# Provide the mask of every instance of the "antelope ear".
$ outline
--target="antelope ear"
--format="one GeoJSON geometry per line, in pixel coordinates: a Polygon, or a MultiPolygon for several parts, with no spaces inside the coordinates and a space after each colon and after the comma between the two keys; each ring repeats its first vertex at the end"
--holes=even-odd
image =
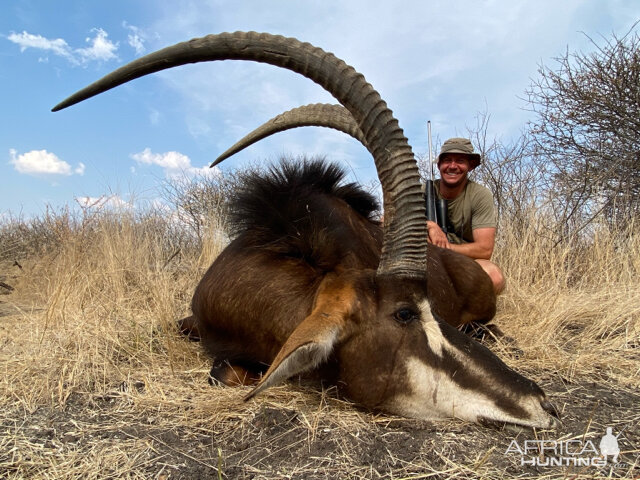
{"type": "Polygon", "coordinates": [[[311,370],[327,360],[344,329],[346,318],[351,309],[355,295],[351,286],[334,278],[329,281],[325,280],[319,291],[313,312],[300,323],[285,342],[270,367],[256,387],[245,397],[245,401],[250,399],[265,389],[278,384],[294,375],[311,370]]]}
{"type": "Polygon", "coordinates": [[[340,332],[340,328],[335,322],[329,323],[323,322],[323,318],[311,315],[300,324],[287,340],[277,355],[274,361],[257,386],[243,400],[248,400],[265,389],[278,384],[297,374],[312,370],[325,361],[332,351],[340,332]]]}

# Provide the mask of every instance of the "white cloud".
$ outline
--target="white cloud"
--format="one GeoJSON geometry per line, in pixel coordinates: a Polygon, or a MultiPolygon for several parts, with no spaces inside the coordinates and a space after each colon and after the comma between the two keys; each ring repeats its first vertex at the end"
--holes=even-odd
{"type": "Polygon", "coordinates": [[[217,177],[221,175],[221,170],[217,167],[211,168],[207,165],[200,167],[193,167],[186,172],[191,175],[199,175],[205,177],[217,177]]]}
{"type": "Polygon", "coordinates": [[[131,154],[130,157],[140,164],[151,165],[155,165],[161,167],[167,177],[171,177],[187,175],[192,176],[198,175],[209,176],[216,176],[220,175],[220,171],[217,167],[211,168],[207,166],[199,167],[195,167],[191,165],[191,159],[187,156],[179,152],[173,151],[162,153],[154,153],[147,147],[142,152],[131,154]]]}
{"type": "Polygon", "coordinates": [[[138,34],[129,34],[128,37],[128,41],[129,45],[133,47],[138,55],[142,55],[145,51],[144,42],[138,34]]]}
{"type": "Polygon", "coordinates": [[[56,155],[45,150],[34,150],[19,155],[15,149],[10,149],[9,152],[11,158],[10,162],[19,173],[31,175],[60,175],[69,176],[74,174],[83,175],[86,167],[83,163],[79,163],[75,170],[66,162],[57,157],[56,155]]]}
{"type": "Polygon", "coordinates": [[[96,28],[91,31],[96,32],[96,36],[93,38],[86,38],[86,42],[90,44],[90,47],[78,49],[75,51],[83,63],[93,60],[102,61],[117,59],[117,55],[115,53],[118,47],[118,43],[113,43],[107,39],[108,35],[102,28],[96,28]]]}
{"type": "Polygon", "coordinates": [[[146,49],[144,45],[146,38],[144,34],[141,29],[124,21],[121,25],[132,32],[128,36],[128,44],[135,50],[137,55],[141,55],[145,53],[146,49]]]}
{"type": "Polygon", "coordinates": [[[142,152],[133,154],[130,156],[139,163],[151,165],[157,165],[166,170],[184,170],[191,167],[191,161],[188,156],[185,155],[178,152],[172,151],[160,154],[151,152],[150,148],[145,148],[142,152]]]}
{"type": "MultiPolygon", "coordinates": [[[[13,33],[8,36],[9,40],[19,45],[22,53],[29,48],[43,50],[65,58],[70,62],[75,65],[85,64],[91,61],[106,61],[118,58],[116,54],[118,47],[118,42],[114,43],[109,40],[107,32],[100,28],[96,28],[91,31],[95,32],[95,36],[86,38],[86,42],[91,45],[85,48],[72,48],[64,39],[48,39],[42,36],[29,33],[25,31],[19,34],[13,33]]],[[[48,61],[41,57],[38,61],[48,61]]]]}
{"type": "Polygon", "coordinates": [[[57,55],[71,59],[73,57],[72,50],[66,42],[65,40],[59,38],[57,39],[48,39],[39,35],[34,35],[24,31],[20,34],[13,33],[8,36],[9,40],[19,45],[20,47],[20,51],[23,52],[28,48],[34,48],[52,52],[57,55]]]}

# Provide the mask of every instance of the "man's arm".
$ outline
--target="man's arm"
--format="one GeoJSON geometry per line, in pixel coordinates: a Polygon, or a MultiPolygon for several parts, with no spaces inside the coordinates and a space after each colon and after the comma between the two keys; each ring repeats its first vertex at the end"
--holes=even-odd
{"type": "Polygon", "coordinates": [[[448,240],[446,235],[437,223],[432,221],[427,220],[428,237],[428,241],[433,244],[439,247],[446,248],[450,248],[450,244],[448,240]]]}
{"type": "Polygon", "coordinates": [[[449,247],[445,247],[474,259],[484,259],[489,260],[491,257],[494,249],[496,228],[494,227],[485,227],[472,230],[473,238],[473,242],[462,244],[449,244],[449,247]]]}
{"type": "Polygon", "coordinates": [[[454,244],[449,242],[445,234],[435,222],[427,221],[427,225],[429,238],[429,242],[437,246],[449,249],[474,259],[490,259],[494,250],[496,228],[492,227],[478,228],[472,231],[474,242],[459,244],[454,244]]]}

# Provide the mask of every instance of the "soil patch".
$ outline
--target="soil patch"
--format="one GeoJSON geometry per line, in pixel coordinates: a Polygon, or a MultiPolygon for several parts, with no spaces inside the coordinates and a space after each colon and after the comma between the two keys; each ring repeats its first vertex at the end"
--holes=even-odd
{"type": "MultiPolygon", "coordinates": [[[[39,408],[31,412],[15,409],[3,413],[0,423],[0,473],[3,478],[52,475],[61,464],[76,462],[80,473],[82,460],[103,455],[107,459],[116,451],[112,466],[102,464],[99,476],[170,479],[229,478],[302,478],[307,479],[362,478],[528,478],[584,477],[639,478],[638,451],[640,444],[640,393],[595,383],[569,384],[557,380],[541,384],[562,411],[563,425],[558,431],[535,432],[521,429],[490,429],[455,421],[435,423],[372,415],[320,392],[310,390],[294,391],[300,387],[289,385],[282,389],[292,391],[299,398],[292,406],[284,407],[265,397],[245,405],[243,413],[222,423],[208,425],[205,418],[197,427],[146,413],[141,415],[135,405],[145,398],[144,384],[125,385],[108,395],[73,394],[63,409],[39,408]],[[521,455],[514,451],[513,440],[522,448],[527,440],[546,439],[550,441],[573,439],[591,442],[597,447],[608,426],[613,428],[622,451],[617,464],[604,467],[551,466],[547,467],[522,464],[521,455]],[[314,409],[326,402],[323,414],[314,416],[314,409]],[[359,422],[350,422],[346,416],[359,415],[359,422]]],[[[237,394],[221,387],[211,387],[211,394],[237,394]]]]}

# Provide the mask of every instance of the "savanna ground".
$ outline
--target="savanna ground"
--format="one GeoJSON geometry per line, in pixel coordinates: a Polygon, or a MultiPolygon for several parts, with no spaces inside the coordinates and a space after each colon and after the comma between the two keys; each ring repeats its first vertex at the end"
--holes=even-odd
{"type": "MultiPolygon", "coordinates": [[[[298,381],[274,388],[246,403],[242,399],[247,389],[210,386],[207,381],[210,364],[197,343],[189,343],[176,332],[174,321],[188,313],[190,297],[199,278],[226,242],[218,227],[205,231],[200,243],[191,244],[164,212],[133,213],[86,209],[78,214],[63,209],[32,220],[8,219],[0,231],[0,332],[0,478],[155,478],[159,479],[236,478],[474,478],[640,478],[640,234],[595,228],[582,243],[569,245],[547,242],[534,216],[527,231],[513,231],[507,222],[502,226],[496,259],[508,276],[508,288],[500,299],[496,323],[507,336],[487,343],[507,364],[538,382],[561,412],[563,424],[558,430],[490,429],[455,420],[440,422],[417,421],[364,411],[338,397],[333,390],[298,381]],[[523,448],[525,440],[576,441],[573,445],[593,445],[597,448],[608,426],[618,438],[621,453],[616,466],[524,466],[513,442],[523,448]]],[[[525,460],[554,456],[549,453],[529,452],[525,460]]],[[[596,456],[588,450],[581,458],[596,456]]]]}

